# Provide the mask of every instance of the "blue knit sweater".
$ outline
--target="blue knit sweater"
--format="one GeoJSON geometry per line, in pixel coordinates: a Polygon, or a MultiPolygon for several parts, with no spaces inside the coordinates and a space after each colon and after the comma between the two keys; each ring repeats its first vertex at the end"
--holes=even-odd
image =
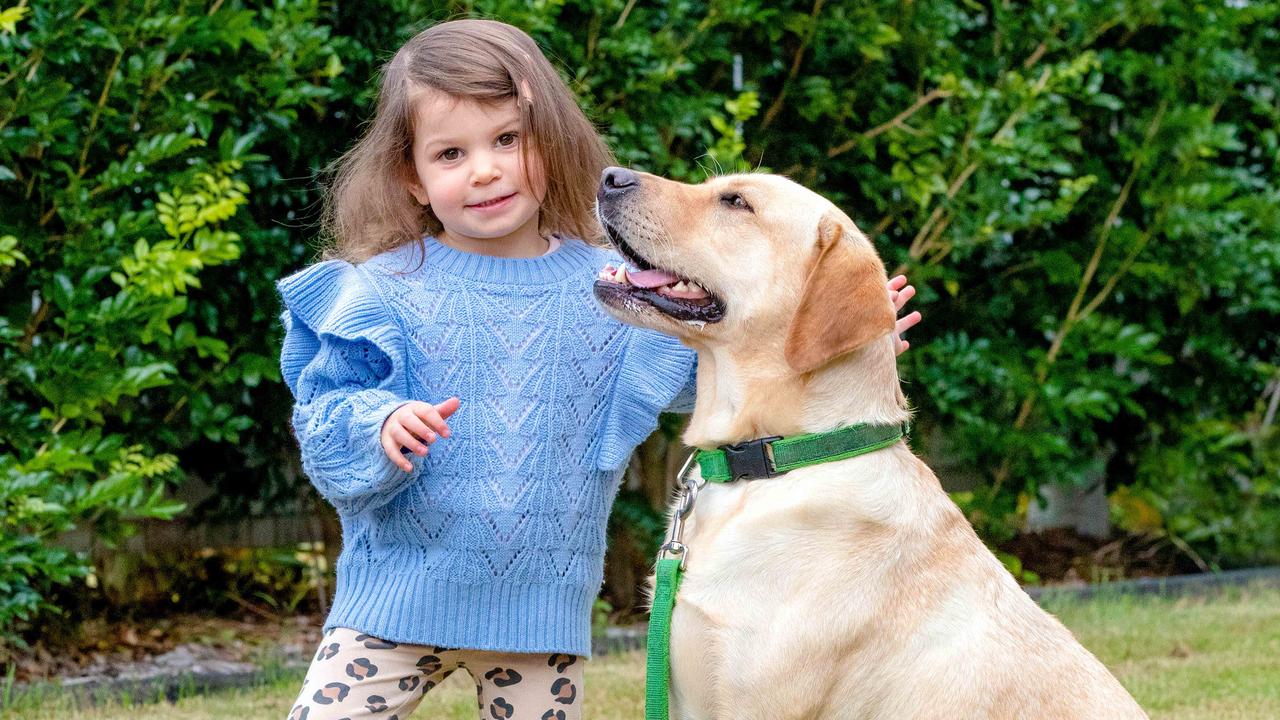
{"type": "Polygon", "coordinates": [[[607,517],[631,451],[655,429],[660,411],[691,408],[695,354],[670,336],[621,324],[604,313],[590,293],[597,271],[618,256],[571,238],[542,258],[508,259],[461,252],[427,238],[355,266],[341,261],[323,261],[279,282],[286,333],[281,358],[283,377],[296,399],[293,420],[306,474],[339,514],[343,534],[335,598],[324,629],[341,626],[397,642],[514,652],[590,654],[590,609],[602,582],[607,517]],[[435,442],[426,458],[411,456],[415,470],[407,473],[388,460],[378,441],[383,420],[398,406],[413,399],[436,403],[456,394],[461,408],[448,421],[453,435],[435,442]]]}

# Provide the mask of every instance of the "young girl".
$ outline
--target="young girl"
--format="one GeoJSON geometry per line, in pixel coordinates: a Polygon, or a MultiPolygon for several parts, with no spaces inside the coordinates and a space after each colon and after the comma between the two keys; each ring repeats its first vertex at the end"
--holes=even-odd
{"type": "MultiPolygon", "coordinates": [[[[364,137],[341,160],[326,214],[337,256],[280,281],[286,331],[281,361],[284,378],[297,399],[293,419],[305,470],[321,494],[337,509],[344,532],[335,595],[322,642],[289,718],[407,717],[426,692],[460,667],[476,682],[482,717],[563,720],[581,717],[583,657],[590,655],[590,610],[602,580],[606,520],[626,462],[666,409],[690,409],[695,355],[671,337],[617,323],[598,307],[590,290],[599,269],[621,258],[581,240],[599,235],[592,211],[596,183],[611,156],[531,37],[508,25],[480,19],[438,24],[413,38],[386,64],[375,118],[364,137]]],[[[896,277],[890,287],[904,303],[913,291],[896,277]]]]}

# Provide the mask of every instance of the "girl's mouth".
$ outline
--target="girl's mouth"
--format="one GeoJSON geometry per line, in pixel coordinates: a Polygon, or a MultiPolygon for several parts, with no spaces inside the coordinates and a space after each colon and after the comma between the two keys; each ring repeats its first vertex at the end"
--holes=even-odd
{"type": "Polygon", "coordinates": [[[500,207],[515,197],[516,193],[506,195],[479,203],[469,205],[465,206],[469,209],[480,210],[488,210],[500,207]]]}

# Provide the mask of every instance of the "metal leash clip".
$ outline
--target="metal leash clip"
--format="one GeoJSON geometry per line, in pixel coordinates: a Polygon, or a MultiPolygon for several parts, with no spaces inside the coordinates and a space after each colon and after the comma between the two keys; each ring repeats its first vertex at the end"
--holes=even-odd
{"type": "Polygon", "coordinates": [[[682,467],[677,479],[684,489],[680,493],[680,501],[677,512],[673,515],[671,529],[666,541],[660,548],[660,558],[680,556],[680,571],[684,570],[687,562],[688,554],[688,547],[682,543],[683,526],[684,521],[693,510],[698,492],[702,484],[690,477],[698,452],[694,451],[689,456],[682,467]]]}

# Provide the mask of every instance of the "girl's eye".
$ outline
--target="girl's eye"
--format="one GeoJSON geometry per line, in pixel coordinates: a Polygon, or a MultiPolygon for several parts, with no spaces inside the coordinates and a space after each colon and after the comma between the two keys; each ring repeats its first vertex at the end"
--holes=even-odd
{"type": "Polygon", "coordinates": [[[448,148],[437,154],[437,159],[448,161],[452,161],[458,159],[460,156],[460,151],[456,148],[448,148]]]}
{"type": "Polygon", "coordinates": [[[742,196],[736,193],[727,193],[720,196],[721,203],[734,209],[745,210],[749,212],[754,212],[753,208],[747,202],[742,196]]]}
{"type": "Polygon", "coordinates": [[[518,133],[512,132],[504,133],[497,137],[497,144],[502,147],[509,147],[515,145],[518,137],[518,133]]]}

